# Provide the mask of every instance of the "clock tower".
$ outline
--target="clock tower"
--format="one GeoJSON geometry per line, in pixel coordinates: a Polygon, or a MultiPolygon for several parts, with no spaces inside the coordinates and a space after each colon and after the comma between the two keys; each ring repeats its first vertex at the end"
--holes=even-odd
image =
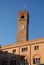
{"type": "Polygon", "coordinates": [[[17,38],[17,42],[26,41],[28,40],[28,29],[29,19],[29,15],[27,11],[19,11],[18,16],[18,31],[17,38]]]}

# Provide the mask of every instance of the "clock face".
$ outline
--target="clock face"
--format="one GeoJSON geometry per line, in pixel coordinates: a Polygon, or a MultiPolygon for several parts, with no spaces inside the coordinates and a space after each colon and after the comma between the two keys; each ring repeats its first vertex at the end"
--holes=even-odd
{"type": "Polygon", "coordinates": [[[21,25],[20,29],[23,30],[24,29],[24,25],[21,25]]]}

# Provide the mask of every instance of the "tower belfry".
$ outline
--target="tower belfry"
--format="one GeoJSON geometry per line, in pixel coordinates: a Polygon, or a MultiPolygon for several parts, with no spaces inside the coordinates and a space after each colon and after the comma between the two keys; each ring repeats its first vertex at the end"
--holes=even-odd
{"type": "Polygon", "coordinates": [[[29,19],[29,15],[27,11],[26,10],[24,11],[20,11],[18,14],[18,31],[17,38],[17,42],[26,41],[28,40],[28,27],[29,19]]]}

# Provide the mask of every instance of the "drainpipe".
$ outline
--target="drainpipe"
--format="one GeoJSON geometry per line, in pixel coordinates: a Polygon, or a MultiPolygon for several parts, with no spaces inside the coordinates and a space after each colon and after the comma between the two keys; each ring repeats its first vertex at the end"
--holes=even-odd
{"type": "Polygon", "coordinates": [[[31,65],[31,44],[30,46],[30,65],[31,65]]]}

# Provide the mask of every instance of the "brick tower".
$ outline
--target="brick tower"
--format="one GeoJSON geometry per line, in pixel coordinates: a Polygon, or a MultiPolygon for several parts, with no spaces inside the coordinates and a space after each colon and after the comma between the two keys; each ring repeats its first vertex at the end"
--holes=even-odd
{"type": "Polygon", "coordinates": [[[28,27],[29,19],[29,15],[27,11],[20,11],[18,14],[18,31],[17,38],[17,42],[26,41],[28,40],[28,27]]]}

